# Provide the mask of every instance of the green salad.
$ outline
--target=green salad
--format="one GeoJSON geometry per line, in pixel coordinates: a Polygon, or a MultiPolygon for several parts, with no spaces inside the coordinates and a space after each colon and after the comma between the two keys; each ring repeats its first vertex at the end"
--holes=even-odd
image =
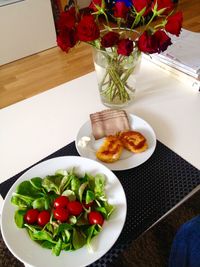
{"type": "Polygon", "coordinates": [[[57,170],[54,175],[49,175],[44,178],[37,177],[21,182],[17,187],[16,192],[14,192],[11,199],[11,203],[17,206],[14,217],[17,227],[22,228],[26,228],[31,239],[45,248],[51,249],[54,255],[58,256],[62,250],[67,251],[74,251],[86,245],[91,249],[91,241],[94,236],[98,235],[102,228],[104,220],[108,220],[114,209],[114,207],[108,203],[105,191],[105,176],[102,174],[93,175],[86,173],[82,176],[76,174],[73,168],[70,170],[57,170]]]}

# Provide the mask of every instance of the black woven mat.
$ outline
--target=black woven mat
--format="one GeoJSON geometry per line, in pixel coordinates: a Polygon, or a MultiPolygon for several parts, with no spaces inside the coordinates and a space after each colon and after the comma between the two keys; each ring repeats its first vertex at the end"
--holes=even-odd
{"type": "MultiPolygon", "coordinates": [[[[103,266],[107,266],[119,257],[121,252],[135,239],[175,205],[197,186],[200,182],[200,171],[187,162],[160,142],[158,141],[155,151],[149,160],[137,167],[126,171],[116,171],[114,172],[119,179],[125,191],[127,199],[127,205],[128,211],[125,225],[121,234],[117,241],[109,251],[100,259],[91,265],[91,267],[103,266]]],[[[67,155],[78,155],[74,141],[68,145],[57,151],[41,161],[55,157],[67,155]]],[[[4,198],[12,184],[27,170],[25,170],[1,184],[0,188],[0,192],[4,198]]]]}

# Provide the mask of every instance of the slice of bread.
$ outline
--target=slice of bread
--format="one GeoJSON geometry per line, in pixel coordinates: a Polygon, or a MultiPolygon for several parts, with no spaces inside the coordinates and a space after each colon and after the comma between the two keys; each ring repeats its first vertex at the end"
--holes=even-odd
{"type": "Polygon", "coordinates": [[[107,136],[114,135],[118,134],[119,132],[126,131],[130,130],[130,126],[129,121],[127,114],[125,110],[117,110],[107,109],[109,110],[105,110],[91,114],[90,115],[91,124],[92,128],[92,133],[95,139],[96,140],[107,136]]]}

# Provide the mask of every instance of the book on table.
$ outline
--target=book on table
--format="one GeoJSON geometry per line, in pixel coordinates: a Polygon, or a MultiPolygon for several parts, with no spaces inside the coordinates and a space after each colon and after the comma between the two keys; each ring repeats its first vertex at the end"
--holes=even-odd
{"type": "Polygon", "coordinates": [[[175,78],[177,78],[183,82],[200,91],[200,48],[199,50],[200,44],[200,33],[193,32],[183,29],[179,37],[174,36],[170,36],[172,40],[173,45],[169,46],[167,50],[159,54],[158,53],[149,55],[142,55],[147,59],[154,63],[166,71],[170,72],[175,78]]]}

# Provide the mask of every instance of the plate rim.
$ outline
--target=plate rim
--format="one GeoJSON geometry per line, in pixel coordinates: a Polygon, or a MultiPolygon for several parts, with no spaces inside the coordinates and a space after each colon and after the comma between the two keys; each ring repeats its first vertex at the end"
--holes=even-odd
{"type": "MultiPolygon", "coordinates": [[[[155,150],[157,144],[157,140],[155,132],[152,126],[145,120],[139,116],[135,115],[136,114],[129,113],[127,112],[128,117],[129,117],[132,119],[136,118],[134,119],[140,120],[146,124],[149,128],[150,129],[152,134],[151,136],[154,143],[154,145],[152,151],[148,157],[143,161],[141,163],[134,166],[129,165],[128,167],[123,167],[125,168],[120,167],[116,167],[119,165],[119,161],[121,163],[126,161],[128,159],[121,159],[113,163],[106,163],[97,159],[88,157],[86,158],[89,158],[98,162],[102,164],[108,168],[113,171],[121,171],[131,169],[139,166],[146,162],[153,154],[155,150]]],[[[80,151],[78,144],[78,137],[82,128],[87,124],[91,127],[90,123],[91,123],[89,118],[88,120],[83,123],[77,132],[75,140],[75,146],[77,150],[77,151],[81,157],[86,157],[86,155],[83,155],[80,151]]]]}
{"type": "MultiPolygon", "coordinates": [[[[13,206],[10,202],[10,200],[12,193],[16,190],[16,186],[21,182],[25,180],[31,179],[31,177],[29,178],[25,178],[26,175],[33,170],[39,166],[55,160],[65,159],[69,159],[70,158],[89,161],[94,163],[98,165],[102,168],[103,167],[108,173],[112,174],[112,179],[116,179],[117,182],[122,194],[123,194],[124,208],[124,213],[121,214],[123,215],[122,222],[118,230],[118,232],[113,240],[112,244],[106,248],[103,252],[102,254],[101,252],[99,257],[98,254],[96,259],[91,261],[88,261],[87,265],[91,264],[99,259],[105,255],[112,247],[116,242],[120,235],[124,227],[126,221],[127,213],[127,200],[125,192],[123,187],[118,177],[108,168],[104,165],[99,162],[97,162],[92,159],[84,157],[69,155],[65,156],[60,156],[51,158],[38,163],[31,167],[22,174],[13,184],[9,190],[4,200],[1,217],[1,226],[0,224],[2,236],[5,243],[8,248],[15,257],[24,263],[30,265],[33,267],[41,266],[42,262],[38,265],[36,265],[32,266],[30,262],[27,261],[26,256],[24,257],[19,256],[16,252],[10,245],[5,236],[6,236],[4,230],[5,232],[6,227],[4,226],[4,222],[3,215],[5,211],[4,210],[6,206],[8,203],[12,206],[13,206]]],[[[86,266],[85,264],[80,266],[80,262],[78,266],[76,267],[86,266]]],[[[87,251],[88,251],[85,245],[83,248],[87,251]]],[[[79,252],[79,250],[77,250],[73,252],[79,252]]],[[[15,210],[18,208],[14,206],[15,210]]],[[[47,251],[51,252],[51,249],[47,251]]],[[[29,238],[32,243],[33,241],[29,238]]],[[[13,217],[14,219],[14,215],[13,213],[13,217]]],[[[16,228],[18,230],[17,225],[16,228]]],[[[52,265],[56,267],[58,266],[52,265]]],[[[86,170],[83,171],[86,172],[86,170]]],[[[69,168],[71,167],[66,167],[69,168]]],[[[67,256],[66,259],[67,261],[67,256]]]]}

